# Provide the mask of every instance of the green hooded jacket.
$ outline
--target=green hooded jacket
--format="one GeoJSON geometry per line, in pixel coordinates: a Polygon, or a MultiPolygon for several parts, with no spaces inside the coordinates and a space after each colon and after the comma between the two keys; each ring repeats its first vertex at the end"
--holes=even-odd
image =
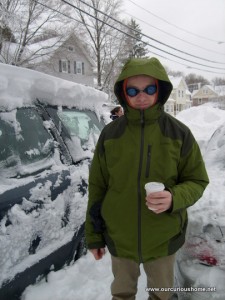
{"type": "Polygon", "coordinates": [[[189,129],[179,121],[170,115],[164,112],[163,106],[169,97],[172,90],[172,85],[161,63],[155,58],[149,59],[131,59],[124,67],[115,84],[114,91],[125,111],[124,115],[104,127],[99,139],[90,170],[89,181],[89,198],[86,219],[85,230],[88,249],[104,248],[106,244],[112,255],[131,259],[140,263],[175,253],[184,243],[187,224],[187,208],[195,203],[202,195],[209,181],[205,167],[198,145],[189,129]],[[127,105],[122,88],[124,80],[129,77],[142,74],[148,75],[158,79],[158,99],[155,105],[145,110],[136,110],[127,105]],[[173,204],[170,210],[159,214],[155,214],[147,208],[145,199],[146,195],[144,187],[146,183],[151,181],[162,182],[172,195],[173,204]]]}

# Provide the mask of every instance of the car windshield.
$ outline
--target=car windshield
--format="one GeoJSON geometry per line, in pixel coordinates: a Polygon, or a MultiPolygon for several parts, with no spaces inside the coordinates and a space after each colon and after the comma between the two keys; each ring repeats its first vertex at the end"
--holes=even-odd
{"type": "Polygon", "coordinates": [[[43,125],[43,121],[42,120],[34,108],[22,108],[7,112],[0,112],[0,175],[9,178],[34,173],[51,165],[51,160],[48,159],[52,157],[54,149],[53,146],[53,141],[50,135],[43,125]]]}
{"type": "Polygon", "coordinates": [[[69,150],[72,157],[75,162],[85,158],[92,158],[95,147],[101,131],[103,129],[104,125],[103,121],[99,121],[96,115],[93,111],[87,110],[82,110],[82,111],[72,108],[73,109],[63,108],[55,108],[49,107],[47,110],[53,119],[63,137],[65,142],[67,145],[69,150]]]}
{"type": "Polygon", "coordinates": [[[86,112],[63,110],[64,111],[59,111],[58,114],[60,118],[69,132],[71,136],[76,136],[80,138],[83,145],[86,141],[88,141],[90,134],[99,135],[101,130],[100,131],[99,125],[96,121],[96,117],[94,118],[93,119],[93,115],[87,114],[86,112]]]}

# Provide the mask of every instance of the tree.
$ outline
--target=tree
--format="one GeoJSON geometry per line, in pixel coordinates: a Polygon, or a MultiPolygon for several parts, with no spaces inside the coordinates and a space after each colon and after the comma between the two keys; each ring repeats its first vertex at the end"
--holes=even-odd
{"type": "Polygon", "coordinates": [[[105,91],[109,90],[111,78],[111,74],[113,74],[117,63],[117,58],[123,47],[124,39],[123,34],[114,28],[121,28],[114,19],[117,18],[122,2],[119,0],[90,0],[88,1],[76,0],[74,6],[73,17],[75,13],[82,23],[86,31],[86,36],[93,54],[93,58],[96,63],[97,71],[97,87],[105,91]]]}
{"type": "Polygon", "coordinates": [[[36,58],[51,52],[53,46],[60,41],[60,32],[59,28],[63,29],[63,18],[57,11],[61,9],[62,4],[61,1],[55,0],[57,1],[49,0],[47,5],[46,5],[36,0],[1,0],[0,6],[2,11],[1,28],[8,28],[8,31],[11,35],[11,39],[3,38],[1,50],[0,61],[5,63],[26,66],[31,61],[36,58]],[[27,47],[33,43],[45,33],[50,28],[56,32],[58,32],[59,39],[48,46],[37,48],[31,51],[27,51],[27,47]],[[60,15],[60,26],[58,26],[59,17],[60,15]],[[11,45],[16,41],[16,45],[11,45]]]}
{"type": "Polygon", "coordinates": [[[184,77],[184,73],[180,71],[173,71],[168,69],[167,74],[168,72],[168,75],[176,77],[184,77]]]}
{"type": "Polygon", "coordinates": [[[185,75],[185,80],[188,87],[191,92],[192,92],[194,87],[197,86],[199,88],[204,85],[208,85],[210,84],[208,80],[202,76],[200,75],[196,75],[195,73],[191,73],[186,76],[185,75]]]}
{"type": "Polygon", "coordinates": [[[213,86],[216,86],[225,85],[225,78],[216,77],[212,79],[213,86]]]}
{"type": "Polygon", "coordinates": [[[126,50],[126,54],[128,58],[138,58],[145,57],[148,52],[147,47],[146,49],[147,46],[142,40],[141,30],[139,24],[133,19],[132,18],[128,24],[129,29],[127,30],[127,34],[128,34],[125,39],[126,50]]]}

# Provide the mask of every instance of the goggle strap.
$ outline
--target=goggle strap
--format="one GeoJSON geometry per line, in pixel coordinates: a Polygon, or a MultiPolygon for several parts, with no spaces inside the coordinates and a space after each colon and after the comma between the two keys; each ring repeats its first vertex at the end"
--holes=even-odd
{"type": "Polygon", "coordinates": [[[133,108],[132,103],[131,105],[130,99],[129,99],[127,94],[126,91],[128,78],[126,78],[123,82],[123,93],[127,103],[128,103],[129,106],[133,108]]]}
{"type": "Polygon", "coordinates": [[[158,79],[155,79],[156,91],[153,105],[151,106],[155,105],[158,100],[158,92],[159,90],[158,79]]]}

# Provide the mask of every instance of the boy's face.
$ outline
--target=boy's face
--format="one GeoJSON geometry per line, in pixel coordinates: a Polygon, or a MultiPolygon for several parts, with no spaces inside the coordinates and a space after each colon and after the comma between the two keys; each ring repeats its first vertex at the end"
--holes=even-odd
{"type": "Polygon", "coordinates": [[[146,87],[156,85],[156,79],[152,77],[145,75],[137,75],[135,76],[129,77],[127,80],[127,89],[131,87],[132,87],[137,89],[141,91],[135,96],[132,96],[126,95],[130,106],[136,109],[139,109],[144,110],[152,106],[156,103],[157,99],[156,100],[157,95],[157,91],[150,95],[143,91],[146,87]]]}

